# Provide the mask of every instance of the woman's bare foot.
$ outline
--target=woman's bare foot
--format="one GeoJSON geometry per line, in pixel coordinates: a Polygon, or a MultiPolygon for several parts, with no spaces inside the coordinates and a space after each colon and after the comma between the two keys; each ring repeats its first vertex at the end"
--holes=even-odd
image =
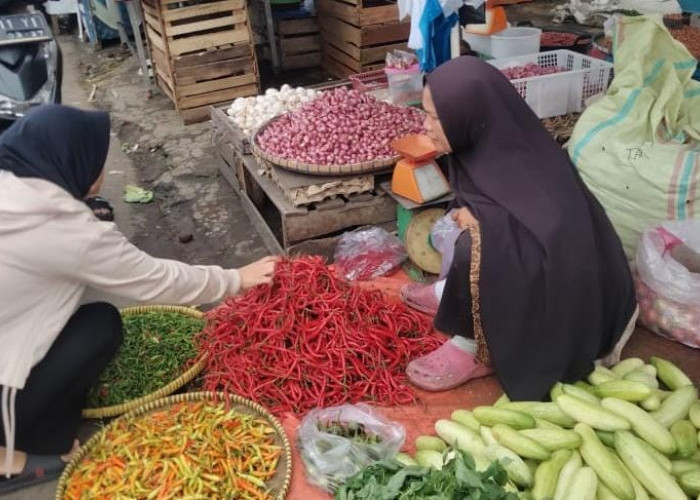
{"type": "MultiPolygon", "coordinates": [[[[24,469],[26,462],[26,453],[19,451],[14,451],[13,456],[13,460],[10,472],[10,474],[15,475],[21,473],[24,469]]],[[[5,477],[7,472],[5,468],[6,451],[6,447],[0,447],[0,477],[5,477]]]]}
{"type": "Polygon", "coordinates": [[[80,443],[78,439],[75,439],[73,445],[71,449],[67,454],[61,455],[61,459],[65,462],[68,463],[78,451],[80,448],[80,443]]]}

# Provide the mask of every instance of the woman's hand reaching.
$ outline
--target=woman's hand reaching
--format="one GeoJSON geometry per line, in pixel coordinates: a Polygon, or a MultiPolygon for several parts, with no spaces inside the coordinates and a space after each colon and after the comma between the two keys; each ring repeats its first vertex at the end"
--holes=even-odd
{"type": "Polygon", "coordinates": [[[241,290],[245,291],[256,286],[264,284],[270,284],[273,278],[276,265],[280,257],[270,256],[243,267],[238,270],[241,281],[241,290]]]}
{"type": "Polygon", "coordinates": [[[468,209],[464,207],[462,207],[453,212],[452,215],[453,220],[457,223],[459,227],[463,230],[470,226],[478,225],[478,222],[468,209]]]}

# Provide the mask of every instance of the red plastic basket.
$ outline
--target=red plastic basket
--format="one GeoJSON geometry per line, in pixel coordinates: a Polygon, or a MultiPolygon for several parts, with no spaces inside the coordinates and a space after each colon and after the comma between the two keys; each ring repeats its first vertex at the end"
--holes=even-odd
{"type": "Polygon", "coordinates": [[[353,89],[363,92],[369,92],[388,88],[388,78],[383,69],[362,73],[349,76],[349,80],[352,82],[353,89]]]}

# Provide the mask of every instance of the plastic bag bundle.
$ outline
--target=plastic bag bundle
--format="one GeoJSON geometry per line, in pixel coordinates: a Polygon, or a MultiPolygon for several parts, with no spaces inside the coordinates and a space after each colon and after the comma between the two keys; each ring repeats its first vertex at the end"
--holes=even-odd
{"type": "Polygon", "coordinates": [[[641,322],[652,331],[676,341],[695,348],[700,348],[700,271],[697,263],[700,259],[700,220],[686,220],[684,221],[668,221],[657,227],[645,231],[637,255],[637,272],[636,287],[641,313],[641,322]]]}
{"type": "Polygon", "coordinates": [[[387,274],[401,265],[408,256],[403,244],[398,238],[379,227],[367,227],[343,234],[335,250],[334,257],[334,262],[341,275],[348,280],[367,280],[387,274]]]}
{"type": "Polygon", "coordinates": [[[298,432],[299,445],[307,476],[310,482],[332,493],[349,478],[371,463],[394,458],[403,445],[405,438],[405,430],[400,424],[383,419],[369,405],[357,404],[314,410],[305,417],[298,432]]]}

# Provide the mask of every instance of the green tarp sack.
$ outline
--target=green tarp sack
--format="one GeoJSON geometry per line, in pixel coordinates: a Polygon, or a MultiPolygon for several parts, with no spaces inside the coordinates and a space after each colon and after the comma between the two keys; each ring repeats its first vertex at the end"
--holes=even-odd
{"type": "Polygon", "coordinates": [[[700,217],[700,83],[691,79],[698,63],[684,46],[672,38],[660,17],[627,17],[617,22],[614,39],[615,77],[606,95],[594,103],[583,113],[574,130],[569,145],[569,152],[584,181],[603,205],[623,243],[628,259],[633,260],[643,231],[665,220],[680,220],[700,217]]]}

